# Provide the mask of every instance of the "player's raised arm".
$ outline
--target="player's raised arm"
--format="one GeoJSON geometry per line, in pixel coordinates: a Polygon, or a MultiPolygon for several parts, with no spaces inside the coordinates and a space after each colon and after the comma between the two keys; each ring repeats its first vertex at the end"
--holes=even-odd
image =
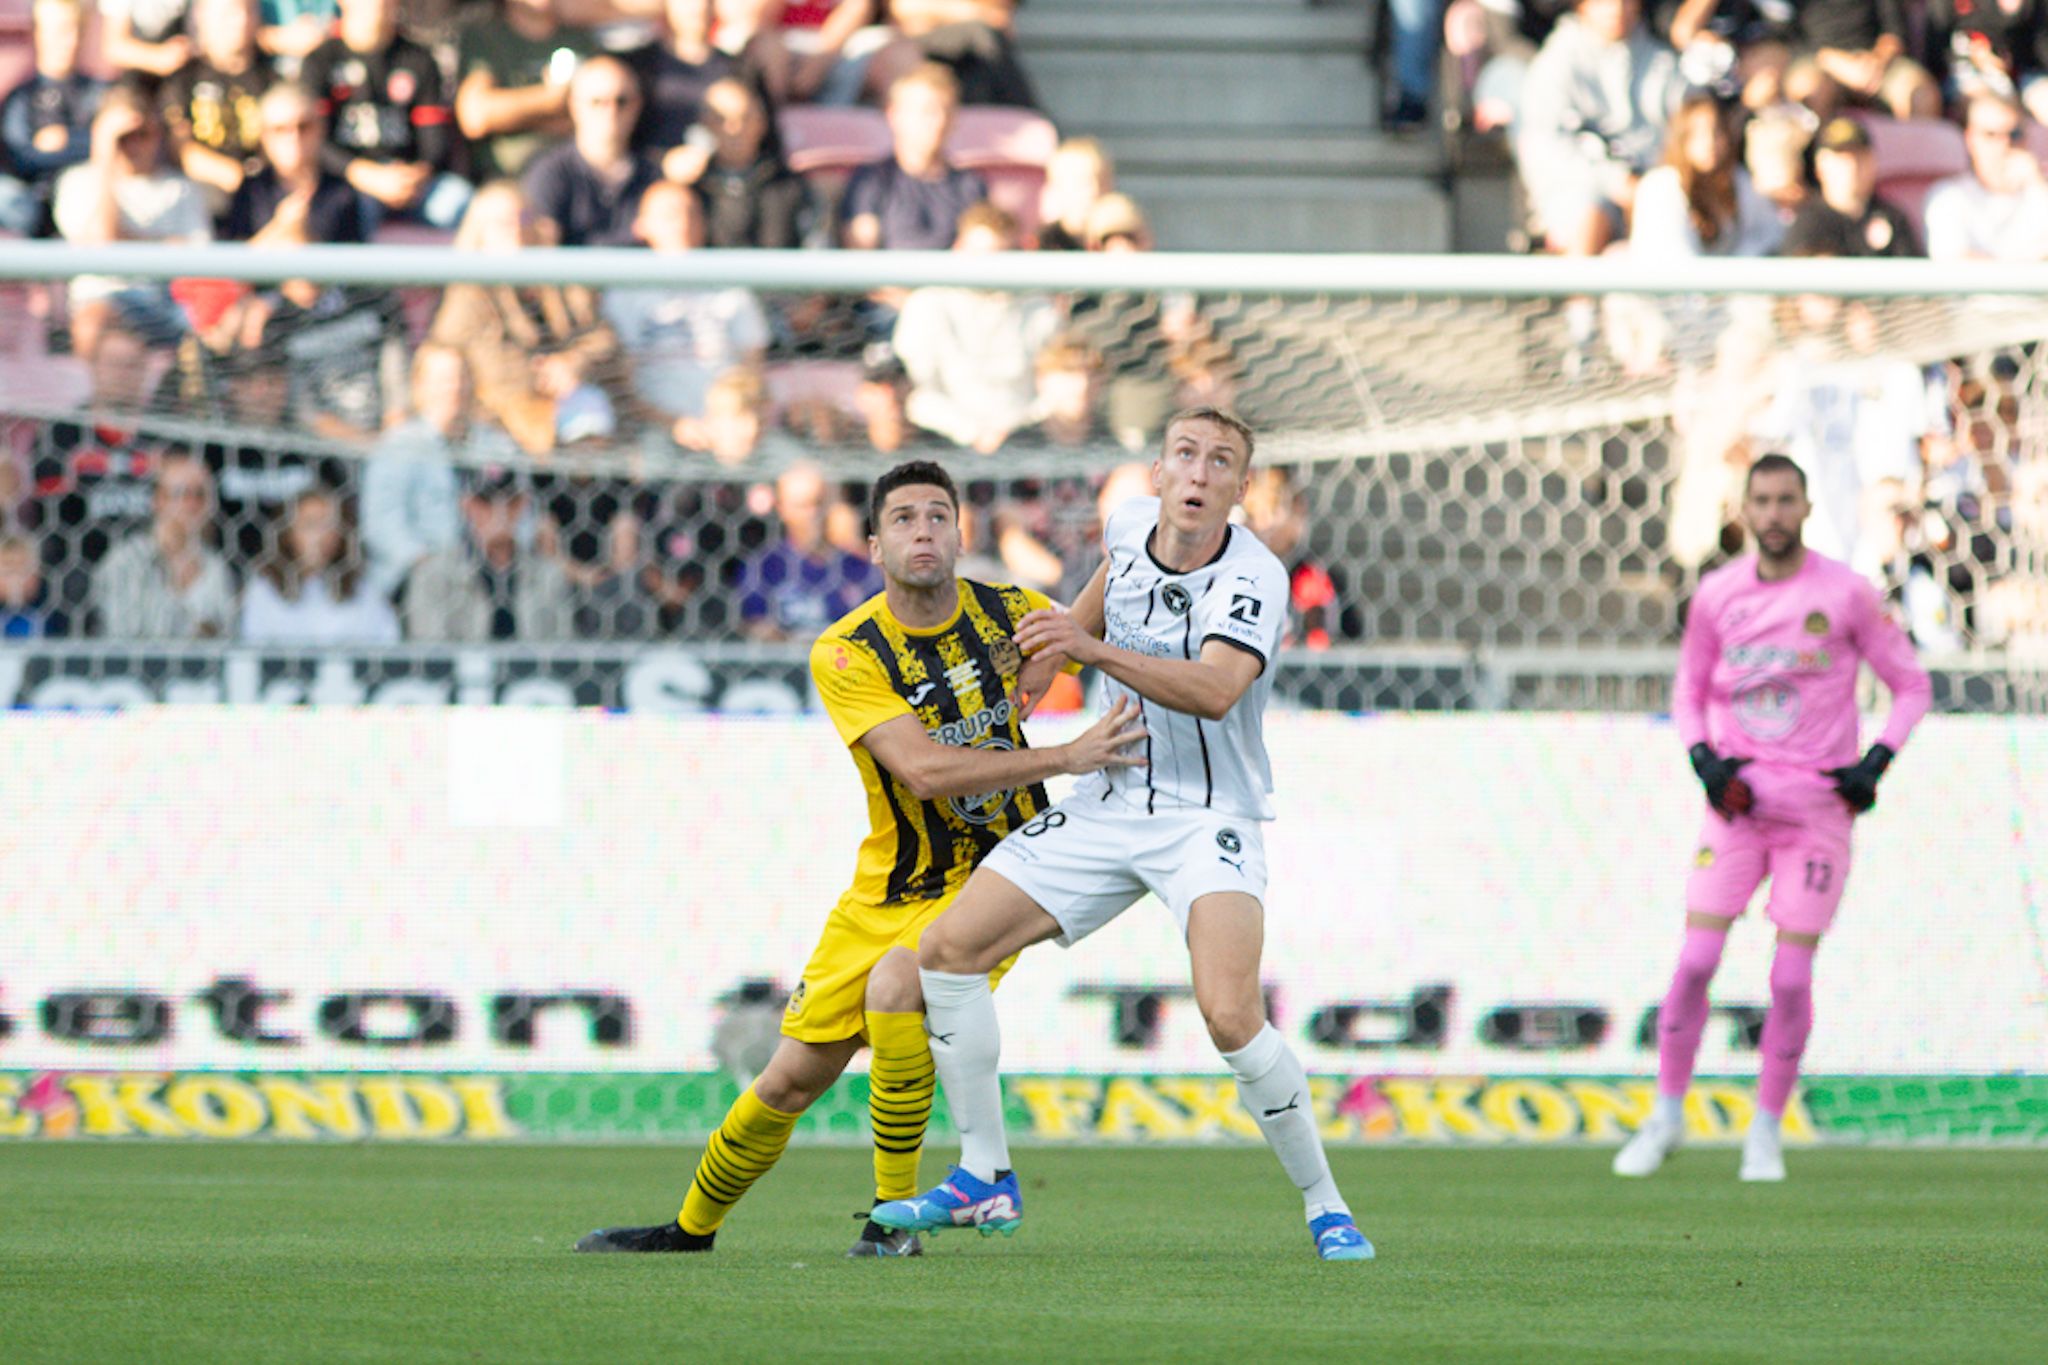
{"type": "Polygon", "coordinates": [[[1134,709],[1121,699],[1077,739],[1059,746],[1010,750],[946,745],[933,740],[915,715],[906,714],[877,726],[860,737],[857,743],[922,800],[969,795],[1032,784],[1058,774],[1082,774],[1106,768],[1142,766],[1145,758],[1135,747],[1148,737],[1134,709]]]}
{"type": "MultiPolygon", "coordinates": [[[[1117,647],[1098,638],[1084,625],[1090,594],[1085,590],[1072,612],[1034,612],[1021,623],[1016,640],[1028,654],[1051,649],[1082,665],[1097,667],[1151,702],[1207,720],[1221,720],[1260,676],[1277,644],[1286,606],[1286,583],[1269,583],[1264,574],[1235,576],[1220,580],[1197,608],[1202,644],[1197,658],[1175,660],[1117,647]]],[[[1099,575],[1089,588],[1098,590],[1092,606],[1100,612],[1099,575]]]]}

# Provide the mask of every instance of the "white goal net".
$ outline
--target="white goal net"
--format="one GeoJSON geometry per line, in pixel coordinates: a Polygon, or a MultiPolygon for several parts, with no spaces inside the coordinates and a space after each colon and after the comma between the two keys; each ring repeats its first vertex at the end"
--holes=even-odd
{"type": "Polygon", "coordinates": [[[1236,407],[1261,433],[1245,518],[1294,571],[1295,606],[1281,695],[1296,705],[1344,708],[1663,707],[1682,611],[1699,574],[1742,548],[1733,502],[1746,461],[1770,449],[1798,458],[1814,485],[1809,541],[1879,583],[1937,674],[1940,705],[1964,710],[2048,710],[2048,313],[2040,296],[1915,292],[1822,262],[1734,275],[1696,264],[1684,276],[1561,274],[1553,262],[1392,258],[855,256],[851,253],[530,252],[507,258],[442,249],[319,249],[287,258],[259,251],[74,250],[13,246],[0,263],[0,702],[75,705],[170,699],[493,700],[774,709],[802,703],[804,641],[864,592],[861,499],[867,481],[900,459],[929,455],[953,471],[969,502],[970,572],[1070,595],[1094,568],[1103,509],[1136,489],[1166,414],[1192,402],[1236,407]],[[118,290],[79,288],[115,261],[118,290]]]}

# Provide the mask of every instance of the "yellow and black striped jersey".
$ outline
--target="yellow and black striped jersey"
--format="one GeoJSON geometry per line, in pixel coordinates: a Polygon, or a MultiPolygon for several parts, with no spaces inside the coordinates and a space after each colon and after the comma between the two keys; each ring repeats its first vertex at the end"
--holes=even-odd
{"type": "Polygon", "coordinates": [[[1005,749],[1024,748],[1025,741],[1011,693],[1023,660],[1012,636],[1025,613],[1050,605],[1048,598],[1031,590],[958,579],[959,608],[950,620],[934,628],[914,631],[898,622],[879,593],[829,627],[812,648],[809,666],[823,705],[854,759],[866,790],[871,828],[861,847],[851,896],[870,905],[929,901],[959,891],[977,864],[1007,833],[1043,812],[1049,804],[1043,785],[922,801],[857,742],[876,726],[902,715],[916,715],[934,739],[946,744],[1005,749]]]}

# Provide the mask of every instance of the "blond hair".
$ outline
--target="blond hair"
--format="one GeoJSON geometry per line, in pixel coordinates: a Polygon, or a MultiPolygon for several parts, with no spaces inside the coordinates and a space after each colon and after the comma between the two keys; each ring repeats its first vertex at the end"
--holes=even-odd
{"type": "Polygon", "coordinates": [[[1167,419],[1162,436],[1162,450],[1177,426],[1187,422],[1202,421],[1211,423],[1235,434],[1244,445],[1246,459],[1245,464],[1248,469],[1255,447],[1255,436],[1251,427],[1240,417],[1233,413],[1214,406],[1203,405],[1183,408],[1174,413],[1167,419]]]}
{"type": "Polygon", "coordinates": [[[888,100],[893,103],[899,91],[914,86],[924,86],[945,99],[954,107],[959,106],[961,91],[959,81],[952,69],[938,62],[927,61],[915,67],[892,82],[888,89],[888,100]]]}

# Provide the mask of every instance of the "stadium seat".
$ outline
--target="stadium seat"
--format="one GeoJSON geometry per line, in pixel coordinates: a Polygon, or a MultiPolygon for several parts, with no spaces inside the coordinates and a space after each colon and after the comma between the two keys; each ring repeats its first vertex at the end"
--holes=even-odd
{"type": "Polygon", "coordinates": [[[2048,126],[2029,119],[2023,123],[2024,144],[2030,153],[2043,164],[2044,168],[2048,168],[2048,126]]]}
{"type": "Polygon", "coordinates": [[[862,381],[863,371],[858,362],[831,360],[800,360],[770,364],[762,373],[771,411],[779,417],[790,409],[821,404],[848,414],[856,412],[856,394],[862,381]]]}
{"type": "Polygon", "coordinates": [[[878,110],[862,108],[833,108],[796,104],[782,110],[777,119],[790,169],[808,177],[818,173],[844,175],[854,168],[890,155],[891,142],[885,118],[878,110]]]}
{"type": "Polygon", "coordinates": [[[1901,121],[1866,115],[1861,119],[1870,135],[1877,165],[1877,196],[1906,215],[1924,240],[1923,204],[1934,183],[1967,170],[1969,163],[1962,132],[1956,125],[1944,121],[1924,120],[1901,121]]]}
{"type": "Polygon", "coordinates": [[[12,355],[0,367],[0,403],[22,405],[34,410],[82,407],[91,395],[90,375],[84,363],[70,356],[12,355]]]}
{"type": "Polygon", "coordinates": [[[960,109],[948,147],[949,157],[961,167],[978,171],[989,184],[990,199],[1017,219],[1024,241],[1035,240],[1040,192],[1044,182],[1044,170],[1059,142],[1057,130],[1045,117],[1030,109],[979,106],[960,109]]]}

